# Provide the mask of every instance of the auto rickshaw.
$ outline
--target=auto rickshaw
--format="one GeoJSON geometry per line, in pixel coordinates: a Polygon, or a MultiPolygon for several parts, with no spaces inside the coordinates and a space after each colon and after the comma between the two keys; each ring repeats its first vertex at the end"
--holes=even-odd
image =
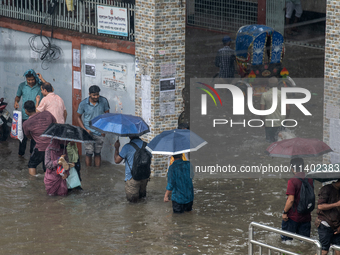
{"type": "Polygon", "coordinates": [[[267,84],[261,79],[254,79],[257,78],[268,78],[273,77],[282,78],[280,81],[279,86],[293,87],[296,86],[295,82],[289,76],[288,70],[282,66],[282,60],[284,56],[285,47],[284,46],[284,39],[282,34],[270,27],[262,25],[248,25],[240,28],[237,33],[236,42],[236,55],[237,71],[242,78],[232,82],[238,86],[246,93],[248,87],[253,87],[253,95],[260,96],[263,92],[267,91],[267,84]]]}

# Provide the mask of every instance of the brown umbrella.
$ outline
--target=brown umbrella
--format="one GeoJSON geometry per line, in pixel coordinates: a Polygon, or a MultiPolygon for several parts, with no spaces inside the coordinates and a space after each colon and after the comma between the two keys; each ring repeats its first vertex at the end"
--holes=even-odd
{"type": "Polygon", "coordinates": [[[266,149],[266,153],[270,156],[275,157],[292,158],[315,157],[319,156],[332,151],[332,149],[324,142],[317,139],[305,138],[291,138],[293,139],[288,139],[273,143],[266,149]]]}

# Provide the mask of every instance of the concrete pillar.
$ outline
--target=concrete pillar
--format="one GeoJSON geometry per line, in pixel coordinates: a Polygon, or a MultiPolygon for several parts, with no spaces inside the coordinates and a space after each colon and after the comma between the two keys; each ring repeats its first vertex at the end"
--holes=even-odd
{"type": "MultiPolygon", "coordinates": [[[[141,81],[142,75],[146,75],[150,77],[150,97],[151,103],[150,118],[150,133],[142,138],[149,141],[155,136],[159,134],[163,131],[173,129],[177,127],[178,117],[183,110],[182,90],[185,84],[185,0],[136,0],[135,27],[135,56],[139,70],[136,74],[136,90],[135,96],[136,108],[135,113],[139,116],[143,116],[143,111],[148,110],[143,106],[143,91],[141,81]],[[175,78],[175,91],[160,92],[160,79],[175,78]],[[166,97],[161,97],[167,93],[170,95],[166,97]]],[[[152,168],[154,176],[166,176],[167,157],[161,156],[157,156],[153,158],[152,168]]]]}
{"type": "MultiPolygon", "coordinates": [[[[330,128],[338,123],[340,116],[339,117],[340,107],[340,60],[339,56],[340,50],[340,16],[338,11],[340,7],[340,1],[335,1],[327,0],[326,21],[326,30],[325,53],[324,87],[324,108],[323,131],[323,141],[329,145],[331,144],[330,135],[330,128]]],[[[324,163],[330,163],[330,154],[326,154],[324,157],[324,163]]],[[[340,157],[340,150],[338,151],[334,151],[336,155],[340,157]]],[[[337,141],[340,137],[336,137],[337,141]]]]}

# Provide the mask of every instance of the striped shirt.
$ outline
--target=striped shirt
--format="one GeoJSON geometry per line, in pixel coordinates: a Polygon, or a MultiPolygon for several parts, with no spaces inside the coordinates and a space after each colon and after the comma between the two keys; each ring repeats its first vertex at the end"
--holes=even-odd
{"type": "Polygon", "coordinates": [[[29,119],[24,122],[23,125],[23,130],[26,136],[30,135],[34,140],[36,143],[35,148],[37,148],[39,152],[40,151],[45,151],[47,147],[50,143],[51,142],[51,138],[47,137],[41,137],[41,136],[51,123],[56,123],[56,120],[52,114],[48,111],[42,111],[44,112],[39,112],[29,117],[29,119]]]}
{"type": "Polygon", "coordinates": [[[215,61],[215,65],[220,68],[219,77],[222,78],[234,78],[235,68],[235,62],[236,58],[235,55],[235,51],[230,48],[229,46],[225,46],[218,51],[215,61]]]}

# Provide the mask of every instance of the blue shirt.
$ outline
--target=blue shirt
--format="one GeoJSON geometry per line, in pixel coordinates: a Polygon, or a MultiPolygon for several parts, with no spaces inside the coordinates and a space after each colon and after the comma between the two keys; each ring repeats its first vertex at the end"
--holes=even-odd
{"type": "Polygon", "coordinates": [[[194,200],[194,195],[192,179],[194,174],[192,164],[188,161],[184,161],[181,159],[174,161],[172,165],[169,167],[168,174],[168,181],[166,189],[172,191],[171,200],[176,202],[180,204],[185,204],[189,203],[194,200]]]}
{"type": "MultiPolygon", "coordinates": [[[[119,156],[124,159],[125,159],[125,181],[130,180],[132,177],[131,173],[131,169],[133,165],[133,160],[135,151],[136,151],[134,147],[133,146],[129,144],[125,144],[119,154],[119,156]]],[[[131,140],[131,142],[135,143],[139,148],[141,148],[143,144],[143,142],[140,138],[131,140]]]]}
{"type": "Polygon", "coordinates": [[[33,101],[35,105],[36,103],[36,96],[39,95],[41,100],[43,97],[41,93],[41,86],[37,84],[36,84],[32,87],[29,86],[26,81],[21,83],[20,83],[18,88],[16,96],[21,97],[22,97],[22,119],[25,120],[26,120],[30,117],[25,113],[24,104],[25,102],[29,100],[33,101]]]}
{"type": "Polygon", "coordinates": [[[100,136],[102,134],[101,133],[91,128],[90,129],[89,123],[92,119],[102,114],[103,114],[110,109],[108,101],[105,97],[100,96],[98,101],[94,106],[90,101],[90,97],[86,98],[79,104],[78,108],[77,113],[82,114],[84,117],[84,121],[83,123],[86,129],[90,130],[94,135],[100,136]]]}

